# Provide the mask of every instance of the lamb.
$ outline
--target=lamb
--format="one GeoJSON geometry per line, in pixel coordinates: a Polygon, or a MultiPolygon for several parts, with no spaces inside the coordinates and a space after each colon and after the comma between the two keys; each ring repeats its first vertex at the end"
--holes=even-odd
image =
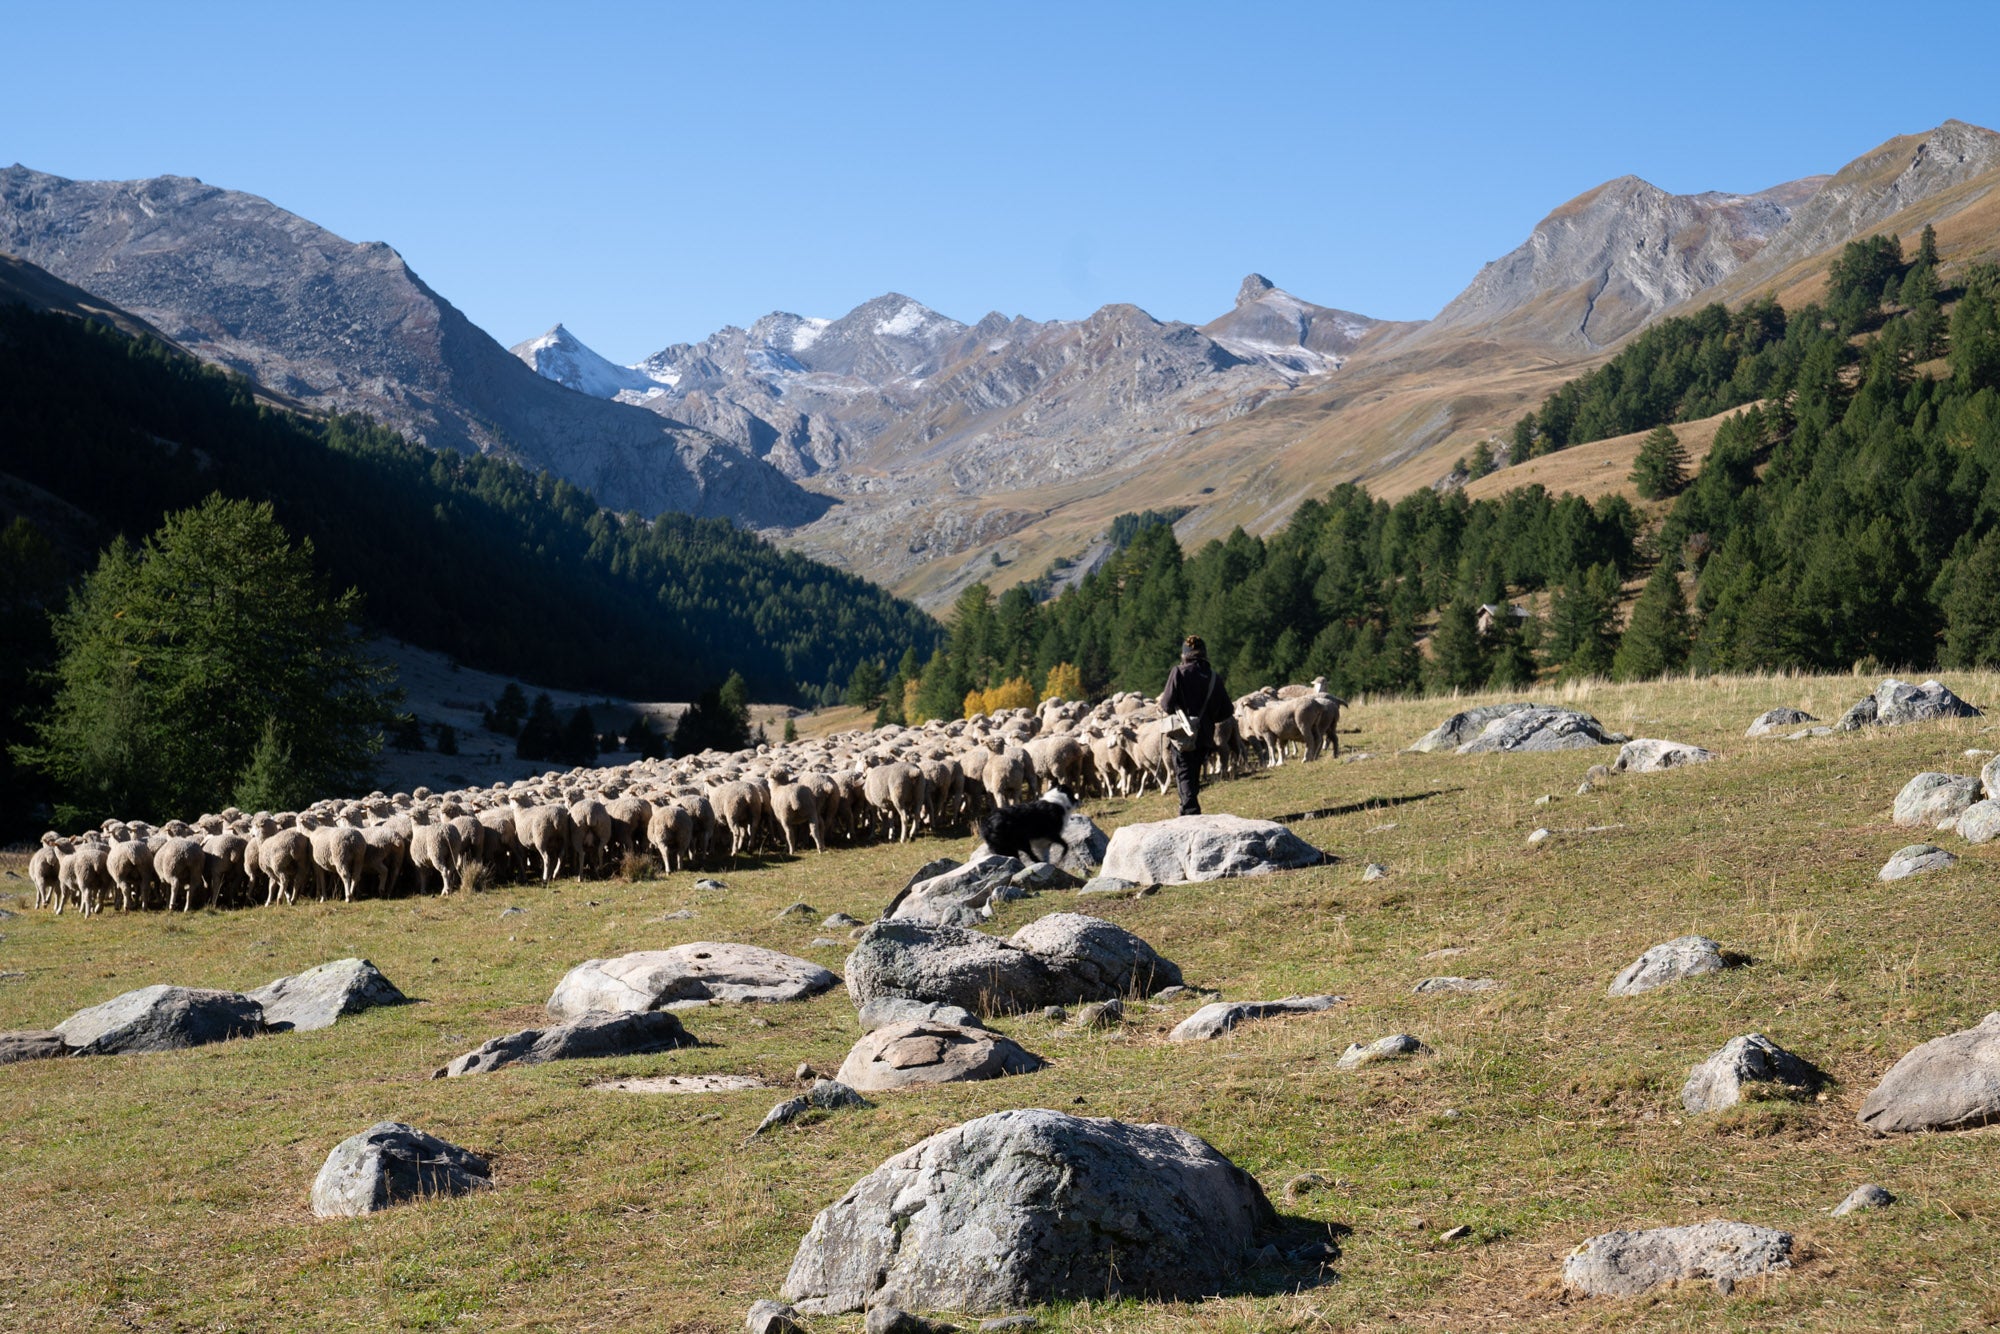
{"type": "Polygon", "coordinates": [[[824,852],[826,848],[817,798],[812,788],[802,783],[773,782],[770,791],[770,808],[772,817],[783,834],[788,855],[797,855],[795,831],[802,827],[807,830],[817,851],[824,852]]]}
{"type": "Polygon", "coordinates": [[[200,842],[190,837],[176,836],[165,839],[153,855],[153,870],[159,881],[166,889],[166,909],[172,913],[178,896],[183,913],[190,908],[196,892],[206,887],[208,878],[208,857],[200,842]]]}
{"type": "Polygon", "coordinates": [[[533,852],[541,863],[542,882],[547,885],[560,874],[564,854],[571,846],[571,815],[565,806],[535,804],[532,798],[517,794],[513,797],[515,830],[525,852],[533,852]]]}
{"type": "Polygon", "coordinates": [[[756,783],[742,780],[725,782],[713,791],[712,803],[718,816],[730,835],[730,858],[735,858],[752,849],[760,826],[768,808],[766,791],[756,783]]]}
{"type": "Polygon", "coordinates": [[[867,768],[863,773],[865,798],[886,823],[893,814],[897,827],[897,842],[907,844],[925,807],[926,785],[922,770],[914,765],[898,762],[867,768]]]}
{"type": "Polygon", "coordinates": [[[40,909],[53,909],[60,913],[60,863],[62,855],[72,850],[73,845],[53,831],[47,831],[42,835],[39,845],[29,861],[29,878],[35,887],[35,908],[40,909]]]}
{"type": "Polygon", "coordinates": [[[367,859],[367,843],[360,830],[351,826],[317,824],[308,831],[313,857],[322,886],[324,875],[331,874],[339,880],[343,893],[343,901],[351,901],[367,859]]]}
{"type": "Polygon", "coordinates": [[[449,895],[459,874],[459,863],[463,851],[461,831],[448,821],[440,820],[428,807],[419,807],[409,812],[412,823],[410,850],[411,863],[421,872],[430,870],[439,876],[441,896],[449,895]]]}
{"type": "Polygon", "coordinates": [[[571,800],[569,811],[572,823],[571,843],[579,880],[587,863],[592,871],[601,871],[606,853],[612,840],[612,819],[604,804],[591,796],[571,800]]]}
{"type": "Polygon", "coordinates": [[[200,841],[209,860],[210,907],[219,907],[225,890],[233,891],[240,886],[247,887],[247,840],[226,827],[220,832],[212,833],[200,841]]]}
{"type": "Polygon", "coordinates": [[[305,831],[295,827],[277,829],[259,842],[258,863],[269,880],[266,907],[281,898],[288,903],[296,903],[299,890],[310,876],[316,883],[319,875],[313,856],[311,842],[305,831]]]}
{"type": "Polygon", "coordinates": [[[654,807],[647,828],[647,836],[660,858],[664,872],[671,873],[685,865],[693,845],[695,829],[693,813],[687,805],[676,799],[654,807]]]}

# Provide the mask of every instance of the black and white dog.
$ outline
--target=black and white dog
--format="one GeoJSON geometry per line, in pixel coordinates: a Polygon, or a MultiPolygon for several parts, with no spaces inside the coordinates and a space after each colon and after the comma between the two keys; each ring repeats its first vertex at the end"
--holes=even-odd
{"type": "Polygon", "coordinates": [[[1050,862],[1052,849],[1060,848],[1065,856],[1069,850],[1062,836],[1064,825],[1074,806],[1073,798],[1059,789],[1051,788],[1039,800],[996,809],[981,820],[980,831],[987,848],[995,854],[1033,861],[1050,862]]]}

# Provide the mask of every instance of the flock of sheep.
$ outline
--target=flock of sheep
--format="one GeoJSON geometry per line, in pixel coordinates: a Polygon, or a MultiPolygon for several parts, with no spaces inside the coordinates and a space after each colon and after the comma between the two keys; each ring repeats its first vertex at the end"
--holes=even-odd
{"type": "MultiPolygon", "coordinates": [[[[1020,709],[912,728],[890,727],[725,754],[712,751],[442,794],[428,791],[321,802],[302,812],[245,814],[234,809],[158,826],[115,819],[78,836],[45,833],[29,864],[38,908],[93,914],[105,908],[189,910],[204,896],[209,907],[296,901],[300,893],[391,896],[407,885],[443,893],[513,880],[602,873],[651,850],[667,872],[767,849],[888,839],[970,825],[984,810],[1019,802],[1050,786],[1081,796],[1127,796],[1174,787],[1164,719],[1154,701],[1130,692],[1093,705],[1049,699],[1036,710],[1020,709]]],[[[1340,700],[1327,694],[1323,677],[1310,685],[1264,688],[1235,702],[1233,716],[1219,725],[1208,769],[1219,776],[1283,763],[1289,750],[1314,761],[1330,743],[1336,757],[1340,700]]]]}

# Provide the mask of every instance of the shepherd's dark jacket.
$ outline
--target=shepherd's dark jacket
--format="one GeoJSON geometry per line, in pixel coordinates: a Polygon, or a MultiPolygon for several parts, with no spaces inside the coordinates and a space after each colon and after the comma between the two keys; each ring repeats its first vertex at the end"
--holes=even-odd
{"type": "Polygon", "coordinates": [[[1180,663],[1171,669],[1160,702],[1161,708],[1168,713],[1183,711],[1195,722],[1201,748],[1205,750],[1212,746],[1214,724],[1230,716],[1233,706],[1226,683],[1205,659],[1180,663]]]}

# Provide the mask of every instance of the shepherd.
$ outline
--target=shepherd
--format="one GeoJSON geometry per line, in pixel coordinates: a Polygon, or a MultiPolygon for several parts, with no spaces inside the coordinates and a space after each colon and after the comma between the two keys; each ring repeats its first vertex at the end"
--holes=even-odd
{"type": "Polygon", "coordinates": [[[1182,816],[1200,815],[1199,788],[1201,769],[1213,745],[1214,725],[1230,713],[1231,702],[1219,672],[1210,665],[1204,640],[1198,635],[1189,634],[1183,642],[1180,663],[1170,670],[1158,704],[1170,721],[1167,737],[1171,749],[1182,816]]]}

